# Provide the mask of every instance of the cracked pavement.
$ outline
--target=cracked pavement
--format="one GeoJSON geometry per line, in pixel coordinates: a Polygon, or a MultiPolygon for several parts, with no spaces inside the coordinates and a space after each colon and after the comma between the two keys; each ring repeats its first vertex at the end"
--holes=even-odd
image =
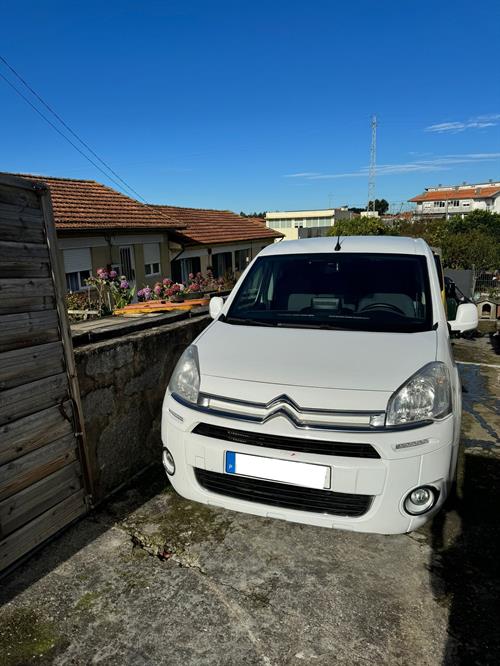
{"type": "Polygon", "coordinates": [[[487,338],[455,342],[455,349],[464,383],[464,426],[457,501],[419,532],[397,536],[368,535],[329,530],[239,514],[186,502],[167,486],[162,469],[149,469],[133,486],[51,542],[0,583],[0,665],[5,666],[28,664],[240,665],[365,664],[498,664],[500,613],[499,527],[497,517],[500,470],[499,410],[500,360],[487,338]]]}

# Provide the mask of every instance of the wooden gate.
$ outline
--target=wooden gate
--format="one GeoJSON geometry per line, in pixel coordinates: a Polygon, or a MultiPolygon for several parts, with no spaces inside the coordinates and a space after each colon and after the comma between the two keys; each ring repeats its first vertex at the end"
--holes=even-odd
{"type": "Polygon", "coordinates": [[[56,246],[56,238],[49,191],[46,186],[26,179],[0,175],[0,572],[87,511],[91,489],[86,466],[84,429],[72,347],[64,300],[65,289],[56,246]]]}

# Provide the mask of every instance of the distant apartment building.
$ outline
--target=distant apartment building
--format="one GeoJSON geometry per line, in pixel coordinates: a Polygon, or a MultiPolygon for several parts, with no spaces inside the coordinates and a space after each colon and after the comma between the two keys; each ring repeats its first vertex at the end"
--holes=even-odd
{"type": "Polygon", "coordinates": [[[271,229],[278,231],[284,235],[284,240],[295,240],[301,237],[300,229],[315,229],[319,231],[323,227],[324,231],[322,235],[326,235],[329,227],[333,227],[336,220],[350,217],[350,214],[347,208],[331,208],[333,209],[311,210],[283,211],[270,212],[266,213],[266,226],[271,229]]]}
{"type": "Polygon", "coordinates": [[[486,210],[491,212],[500,213],[500,181],[490,181],[483,183],[469,184],[465,183],[454,186],[439,186],[426,188],[423,193],[414,197],[408,201],[416,203],[416,216],[430,218],[447,217],[458,214],[462,216],[473,210],[486,210]]]}

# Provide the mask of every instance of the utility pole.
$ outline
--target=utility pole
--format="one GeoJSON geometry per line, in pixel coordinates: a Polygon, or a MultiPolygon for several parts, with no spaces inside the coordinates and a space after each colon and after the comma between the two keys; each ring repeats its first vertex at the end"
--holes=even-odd
{"type": "Polygon", "coordinates": [[[370,160],[369,168],[368,191],[368,199],[367,210],[371,210],[375,211],[375,190],[376,168],[376,144],[377,122],[377,118],[374,114],[371,119],[371,137],[370,160]]]}

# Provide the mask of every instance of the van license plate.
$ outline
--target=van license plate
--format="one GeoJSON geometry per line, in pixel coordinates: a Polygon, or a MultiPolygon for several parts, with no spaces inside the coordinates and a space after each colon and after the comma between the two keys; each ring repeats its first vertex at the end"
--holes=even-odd
{"type": "Polygon", "coordinates": [[[327,466],[244,454],[230,451],[226,451],[225,458],[225,469],[226,473],[292,484],[300,486],[318,489],[330,488],[331,474],[331,468],[327,466]]]}

